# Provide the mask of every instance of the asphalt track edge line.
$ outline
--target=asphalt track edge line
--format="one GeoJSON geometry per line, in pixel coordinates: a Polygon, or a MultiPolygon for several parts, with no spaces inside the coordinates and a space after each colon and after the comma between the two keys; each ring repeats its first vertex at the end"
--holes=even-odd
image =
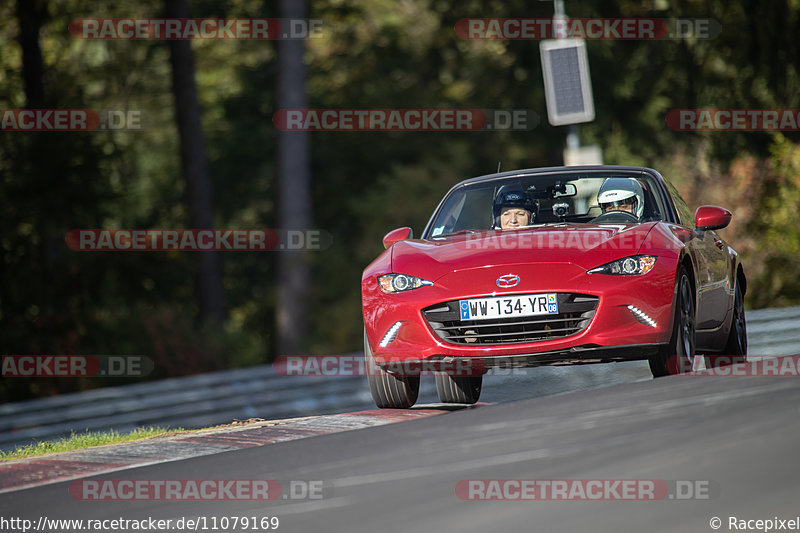
{"type": "Polygon", "coordinates": [[[256,422],[241,426],[211,428],[200,431],[105,445],[14,460],[0,463],[0,494],[24,490],[45,485],[187,459],[335,433],[414,420],[443,414],[462,407],[472,408],[482,405],[453,407],[431,404],[405,410],[373,410],[256,422]],[[155,458],[149,457],[138,460],[136,452],[153,446],[167,448],[163,456],[155,458]]]}

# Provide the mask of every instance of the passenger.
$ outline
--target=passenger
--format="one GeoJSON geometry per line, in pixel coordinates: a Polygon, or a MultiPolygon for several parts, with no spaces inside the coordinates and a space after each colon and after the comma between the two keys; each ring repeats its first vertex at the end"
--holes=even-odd
{"type": "Polygon", "coordinates": [[[530,198],[528,194],[520,190],[505,190],[501,188],[494,201],[493,208],[493,227],[505,230],[510,229],[519,229],[535,222],[537,208],[537,204],[530,198]]]}

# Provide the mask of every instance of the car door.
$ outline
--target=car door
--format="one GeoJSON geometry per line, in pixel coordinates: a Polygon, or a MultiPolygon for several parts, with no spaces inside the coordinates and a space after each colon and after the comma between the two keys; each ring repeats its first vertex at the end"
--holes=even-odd
{"type": "Polygon", "coordinates": [[[689,249],[694,269],[697,296],[696,317],[696,330],[703,330],[718,328],[724,321],[727,311],[728,288],[727,283],[728,276],[727,269],[728,258],[724,244],[714,231],[695,231],[694,214],[671,183],[667,182],[669,192],[680,219],[681,225],[692,231],[692,238],[685,243],[689,249]]]}
{"type": "Polygon", "coordinates": [[[729,272],[729,257],[725,243],[714,231],[697,231],[695,240],[701,243],[698,250],[702,258],[705,279],[698,297],[702,306],[702,321],[699,308],[698,310],[697,329],[711,329],[719,327],[723,322],[726,316],[730,297],[729,272]]]}

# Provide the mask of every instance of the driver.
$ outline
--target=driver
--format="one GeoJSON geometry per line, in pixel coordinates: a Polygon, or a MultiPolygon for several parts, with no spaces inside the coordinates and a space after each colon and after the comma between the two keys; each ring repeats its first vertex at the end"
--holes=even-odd
{"type": "Polygon", "coordinates": [[[622,211],[629,213],[640,220],[644,210],[644,194],[643,189],[639,181],[633,178],[608,178],[601,186],[597,197],[598,203],[602,210],[603,214],[622,211]]]}
{"type": "Polygon", "coordinates": [[[505,230],[510,229],[519,229],[534,223],[538,209],[538,205],[532,200],[528,194],[521,190],[510,190],[503,187],[498,193],[494,201],[493,208],[493,227],[505,230]]]}

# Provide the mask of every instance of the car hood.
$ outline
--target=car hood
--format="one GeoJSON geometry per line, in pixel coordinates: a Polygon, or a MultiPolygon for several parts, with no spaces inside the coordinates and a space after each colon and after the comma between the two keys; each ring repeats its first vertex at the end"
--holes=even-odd
{"type": "Polygon", "coordinates": [[[637,253],[646,236],[656,223],[652,222],[643,224],[594,224],[548,226],[512,231],[497,230],[463,233],[439,239],[421,239],[401,241],[392,245],[392,271],[418,276],[433,281],[448,273],[468,269],[517,264],[570,263],[587,270],[616,259],[637,253]]]}

